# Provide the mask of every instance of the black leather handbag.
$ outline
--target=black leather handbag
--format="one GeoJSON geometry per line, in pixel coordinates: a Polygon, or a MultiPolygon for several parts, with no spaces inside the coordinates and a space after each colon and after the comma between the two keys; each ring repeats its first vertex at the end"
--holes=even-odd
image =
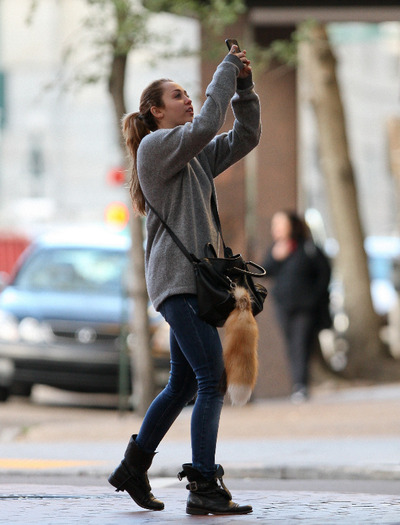
{"type": "Polygon", "coordinates": [[[256,315],[262,311],[267,292],[266,288],[260,284],[253,281],[253,277],[263,277],[266,272],[262,267],[250,261],[246,262],[240,254],[234,256],[230,248],[224,246],[224,258],[218,258],[212,245],[208,243],[205,247],[205,258],[197,259],[192,254],[196,280],[196,284],[199,309],[199,317],[211,324],[218,327],[222,327],[235,306],[235,300],[232,292],[236,286],[241,286],[247,289],[251,299],[253,315],[256,315]],[[258,272],[249,271],[250,266],[256,268],[258,272]]]}
{"type": "Polygon", "coordinates": [[[267,292],[266,288],[262,284],[253,282],[253,277],[262,277],[266,275],[265,269],[251,261],[246,262],[240,254],[234,256],[231,249],[225,245],[222,235],[221,226],[214,195],[211,200],[212,210],[223,245],[224,251],[224,258],[218,258],[215,249],[210,242],[206,244],[204,250],[204,257],[199,259],[194,254],[190,254],[183,244],[168,225],[146,199],[148,206],[158,217],[186,258],[190,261],[194,268],[199,309],[199,317],[215,327],[222,327],[229,315],[235,307],[233,292],[236,286],[241,286],[247,289],[251,299],[253,315],[256,315],[262,311],[267,292]],[[258,271],[253,273],[248,267],[254,267],[258,271]]]}

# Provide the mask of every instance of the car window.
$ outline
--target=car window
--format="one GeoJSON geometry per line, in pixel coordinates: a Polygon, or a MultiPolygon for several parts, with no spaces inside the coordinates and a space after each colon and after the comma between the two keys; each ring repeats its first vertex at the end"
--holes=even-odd
{"type": "Polygon", "coordinates": [[[101,294],[118,294],[122,292],[122,282],[128,262],[128,256],[126,252],[120,251],[112,251],[95,248],[59,248],[40,250],[27,260],[16,277],[13,285],[20,289],[29,290],[53,291],[57,292],[64,291],[69,292],[101,294]]]}

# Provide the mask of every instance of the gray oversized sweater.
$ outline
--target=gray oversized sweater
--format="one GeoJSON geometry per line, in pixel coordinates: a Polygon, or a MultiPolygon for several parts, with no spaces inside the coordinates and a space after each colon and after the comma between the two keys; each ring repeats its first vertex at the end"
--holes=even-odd
{"type": "MultiPolygon", "coordinates": [[[[137,154],[137,165],[139,181],[145,197],[180,239],[190,253],[203,258],[205,244],[209,242],[218,247],[218,234],[211,208],[211,196],[215,189],[213,178],[242,158],[258,144],[261,130],[259,98],[253,89],[251,77],[237,81],[237,77],[243,65],[235,55],[228,54],[218,67],[206,91],[206,99],[199,114],[193,118],[193,122],[170,129],[160,129],[147,135],[141,142],[137,154]],[[224,123],[230,100],[235,118],[233,129],[227,133],[217,134],[224,123]]],[[[146,279],[149,296],[156,310],[168,296],[186,293],[196,294],[194,271],[193,267],[176,245],[156,215],[146,206],[147,245],[145,257],[146,279]]]]}

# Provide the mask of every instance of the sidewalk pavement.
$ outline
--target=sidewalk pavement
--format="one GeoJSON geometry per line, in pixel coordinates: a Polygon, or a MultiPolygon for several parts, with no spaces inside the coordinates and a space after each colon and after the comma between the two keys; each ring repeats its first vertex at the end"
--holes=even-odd
{"type": "MultiPolygon", "coordinates": [[[[134,505],[126,495],[110,491],[106,481],[102,487],[84,486],[84,479],[105,479],[121,459],[130,434],[138,430],[141,419],[134,414],[119,415],[117,411],[84,409],[67,407],[32,405],[27,413],[21,413],[11,405],[0,406],[0,479],[7,477],[7,486],[0,484],[0,523],[70,524],[79,521],[85,524],[140,523],[165,523],[195,519],[200,523],[254,523],[294,523],[302,520],[308,523],[400,523],[400,496],[290,491],[234,491],[235,501],[252,503],[255,509],[252,516],[193,518],[184,514],[186,491],[176,484],[176,474],[182,463],[190,461],[190,423],[191,407],[185,409],[163,441],[149,473],[155,493],[166,502],[166,510],[159,514],[143,511],[134,505]],[[56,474],[60,486],[38,484],[37,480],[56,474]],[[35,477],[35,486],[25,483],[30,475],[35,477]],[[79,485],[70,486],[71,476],[80,480],[79,485]]],[[[400,480],[400,384],[384,386],[367,386],[337,390],[316,390],[308,402],[295,406],[285,399],[255,402],[240,408],[225,405],[223,409],[216,460],[223,465],[227,478],[374,480],[400,480]]]]}
{"type": "Polygon", "coordinates": [[[0,523],[10,525],[69,525],[73,524],[88,525],[127,525],[162,524],[229,525],[233,524],[252,525],[265,525],[272,524],[295,525],[302,522],[308,525],[338,524],[342,525],[389,524],[394,525],[400,523],[399,510],[400,497],[396,496],[363,494],[350,494],[326,492],[255,491],[239,490],[234,491],[234,501],[252,505],[254,510],[251,514],[239,516],[190,516],[185,513],[187,491],[183,489],[157,487],[156,495],[165,502],[165,509],[159,513],[138,508],[127,495],[110,492],[107,488],[89,487],[79,490],[74,486],[37,486],[25,488],[10,486],[10,494],[6,497],[0,495],[0,523]]]}

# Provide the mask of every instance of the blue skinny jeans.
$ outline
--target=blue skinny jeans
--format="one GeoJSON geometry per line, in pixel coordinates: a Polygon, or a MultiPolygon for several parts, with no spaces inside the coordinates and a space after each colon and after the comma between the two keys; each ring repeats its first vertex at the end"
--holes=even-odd
{"type": "Polygon", "coordinates": [[[211,478],[216,469],[215,457],[218,429],[224,396],[220,389],[220,381],[224,371],[224,367],[221,342],[217,329],[199,318],[197,314],[198,309],[197,296],[189,294],[170,296],[161,304],[160,311],[170,326],[171,371],[168,384],[151,404],[143,420],[136,442],[146,452],[154,452],[168,430],[186,405],[197,395],[191,418],[192,465],[207,478],[211,478]]]}

